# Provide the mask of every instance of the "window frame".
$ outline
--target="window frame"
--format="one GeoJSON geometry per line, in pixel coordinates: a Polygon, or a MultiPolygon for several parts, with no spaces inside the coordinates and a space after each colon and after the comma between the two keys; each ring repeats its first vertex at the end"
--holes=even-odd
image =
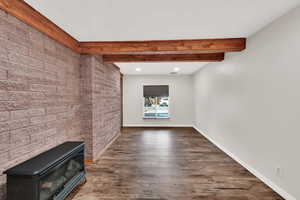
{"type": "MultiPolygon", "coordinates": [[[[158,117],[157,115],[154,117],[150,116],[152,117],[146,117],[145,114],[145,97],[143,97],[143,106],[142,113],[143,119],[169,119],[170,117],[170,97],[165,97],[163,98],[168,98],[168,117],[158,117]]],[[[156,96],[155,98],[157,98],[156,96]]]]}
{"type": "MultiPolygon", "coordinates": [[[[142,87],[142,95],[141,95],[143,100],[142,101],[142,118],[145,119],[170,119],[171,117],[170,108],[171,100],[170,93],[169,96],[167,97],[168,99],[168,117],[156,117],[158,116],[152,117],[146,117],[145,114],[145,97],[143,95],[143,90],[144,86],[152,85],[156,85],[158,86],[163,84],[143,84],[142,87]]],[[[169,84],[165,84],[163,85],[168,85],[168,86],[170,90],[170,86],[169,84]]]]}

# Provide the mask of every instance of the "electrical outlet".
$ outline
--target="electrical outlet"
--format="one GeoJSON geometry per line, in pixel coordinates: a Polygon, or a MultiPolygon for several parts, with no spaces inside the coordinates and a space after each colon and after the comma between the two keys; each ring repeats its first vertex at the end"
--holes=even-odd
{"type": "Polygon", "coordinates": [[[282,178],[283,178],[283,171],[282,167],[279,167],[279,166],[275,168],[275,173],[277,177],[282,178]]]}

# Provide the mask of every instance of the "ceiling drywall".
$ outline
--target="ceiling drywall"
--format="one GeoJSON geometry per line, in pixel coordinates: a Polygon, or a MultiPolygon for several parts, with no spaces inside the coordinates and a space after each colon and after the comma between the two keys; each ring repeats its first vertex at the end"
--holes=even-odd
{"type": "MultiPolygon", "coordinates": [[[[208,38],[248,37],[288,11],[300,4],[300,0],[184,0],[128,0],[126,1],[114,0],[24,0],[78,40],[81,41],[120,41],[143,40],[197,39],[208,38]]],[[[180,67],[180,74],[191,74],[207,63],[197,63],[116,63],[124,74],[167,74],[171,72],[175,66],[180,67]],[[140,72],[135,71],[136,68],[141,68],[140,72]]]]}
{"type": "Polygon", "coordinates": [[[204,62],[165,62],[163,63],[117,63],[117,64],[120,68],[122,73],[125,74],[135,75],[150,74],[154,75],[163,74],[170,74],[170,72],[173,72],[175,68],[179,68],[178,74],[192,74],[198,70],[202,67],[208,63],[204,62]],[[136,71],[137,68],[141,69],[139,70],[141,71],[136,71]]]}
{"type": "Polygon", "coordinates": [[[300,0],[183,0],[122,0],[36,0],[24,0],[77,39],[83,41],[152,40],[181,39],[219,38],[230,37],[247,37],[300,3],[300,0]]]}

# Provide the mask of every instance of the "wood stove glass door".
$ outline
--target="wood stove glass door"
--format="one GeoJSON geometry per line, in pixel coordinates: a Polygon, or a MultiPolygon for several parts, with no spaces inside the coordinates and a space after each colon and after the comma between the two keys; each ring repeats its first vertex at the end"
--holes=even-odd
{"type": "Polygon", "coordinates": [[[61,165],[59,165],[51,170],[51,172],[43,177],[40,181],[40,200],[47,200],[51,199],[69,184],[72,180],[75,177],[84,171],[83,155],[77,154],[77,155],[70,159],[66,162],[61,165]]]}

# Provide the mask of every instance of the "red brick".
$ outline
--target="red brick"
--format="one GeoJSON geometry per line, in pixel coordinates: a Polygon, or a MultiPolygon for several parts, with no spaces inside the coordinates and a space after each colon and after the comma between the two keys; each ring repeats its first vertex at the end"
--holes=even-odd
{"type": "Polygon", "coordinates": [[[1,18],[0,23],[0,38],[7,40],[8,40],[8,36],[9,30],[10,29],[13,27],[7,20],[7,17],[1,17],[0,20],[1,18]]]}
{"type": "Polygon", "coordinates": [[[51,106],[52,103],[54,107],[55,104],[56,106],[56,102],[52,102],[48,100],[31,100],[30,103],[31,108],[35,108],[46,107],[51,106]]]}
{"type": "MultiPolygon", "coordinates": [[[[119,133],[120,109],[119,71],[110,65],[103,64],[100,56],[82,56],[61,45],[13,17],[4,13],[0,9],[0,122],[0,142],[6,143],[0,147],[0,169],[11,167],[65,141],[85,139],[88,159],[97,154],[115,135],[119,133]]],[[[0,199],[5,193],[0,187],[0,199]]]]}
{"type": "Polygon", "coordinates": [[[120,132],[121,99],[120,92],[120,74],[118,69],[111,65],[103,64],[102,60],[99,56],[85,55],[81,57],[81,80],[82,78],[81,86],[82,104],[80,114],[81,119],[84,123],[82,125],[81,130],[89,134],[85,139],[87,146],[87,155],[90,159],[94,159],[97,154],[104,148],[108,142],[120,132]]]}
{"type": "Polygon", "coordinates": [[[43,132],[36,132],[30,135],[30,142],[33,143],[37,144],[42,143],[44,144],[45,142],[45,136],[43,132]]]}
{"type": "Polygon", "coordinates": [[[6,122],[0,122],[0,134],[2,132],[9,131],[9,124],[6,122]]]}
{"type": "Polygon", "coordinates": [[[11,15],[7,15],[7,21],[13,25],[14,29],[13,31],[19,34],[23,37],[27,37],[28,39],[29,34],[29,30],[32,28],[28,26],[21,21],[19,20],[15,17],[11,15]]]}
{"type": "Polygon", "coordinates": [[[55,114],[65,112],[68,110],[66,106],[56,106],[52,107],[48,107],[47,110],[47,114],[55,114]]]}
{"type": "Polygon", "coordinates": [[[21,45],[10,40],[6,40],[5,42],[2,42],[6,49],[7,49],[8,53],[12,53],[16,54],[27,55],[29,54],[29,50],[27,46],[21,45]]]}
{"type": "Polygon", "coordinates": [[[17,82],[11,81],[0,81],[0,90],[16,91],[22,91],[27,90],[29,89],[28,84],[24,83],[17,82]]]}
{"type": "MultiPolygon", "coordinates": [[[[57,44],[56,42],[52,42],[54,41],[50,38],[46,37],[44,39],[44,44],[45,50],[53,52],[56,52],[56,48],[57,44]]],[[[56,55],[57,54],[53,54],[52,57],[55,57],[56,55]]]]}
{"type": "Polygon", "coordinates": [[[34,125],[27,127],[30,134],[32,134],[44,131],[45,130],[49,129],[46,124],[47,123],[44,123],[40,124],[34,125]]]}
{"type": "Polygon", "coordinates": [[[43,52],[44,44],[44,38],[45,38],[44,34],[34,29],[33,29],[29,31],[29,40],[30,40],[33,47],[35,47],[35,49],[40,48],[43,52]]]}
{"type": "Polygon", "coordinates": [[[51,64],[57,65],[57,60],[58,62],[57,55],[56,53],[51,51],[47,49],[46,50],[46,46],[45,45],[45,50],[44,51],[45,53],[44,60],[45,58],[44,62],[51,64]]]}
{"type": "MultiPolygon", "coordinates": [[[[0,132],[0,154],[4,152],[4,151],[8,151],[9,143],[9,137],[10,139],[9,135],[9,131],[5,131],[7,132],[0,132]]],[[[1,131],[1,127],[0,129],[1,131]]]]}
{"type": "Polygon", "coordinates": [[[3,39],[8,40],[8,31],[2,23],[1,25],[1,21],[3,21],[2,22],[6,20],[1,20],[0,21],[0,39],[3,39]]]}
{"type": "Polygon", "coordinates": [[[10,113],[6,111],[2,112],[0,112],[0,122],[2,122],[6,121],[10,119],[10,113]]]}
{"type": "MultiPolygon", "coordinates": [[[[11,145],[16,147],[10,150],[10,159],[13,164],[11,164],[11,167],[25,160],[29,159],[30,158],[25,158],[25,156],[30,157],[32,157],[32,153],[32,149],[30,145],[31,144],[23,145],[18,145],[17,143],[12,143],[11,145]]],[[[35,154],[33,154],[33,155],[37,155],[35,154]]]]}
{"type": "Polygon", "coordinates": [[[52,92],[56,92],[56,86],[54,85],[55,86],[51,85],[45,85],[35,84],[31,84],[30,88],[32,92],[33,91],[42,91],[46,92],[44,91],[52,92]]]}
{"type": "Polygon", "coordinates": [[[2,69],[6,69],[7,70],[11,68],[12,64],[7,61],[0,59],[0,68],[2,69]]]}
{"type": "Polygon", "coordinates": [[[29,107],[29,102],[27,101],[0,101],[0,111],[4,111],[21,110],[28,109],[29,107]]]}
{"type": "Polygon", "coordinates": [[[45,79],[44,80],[46,84],[55,85],[56,85],[58,81],[57,80],[57,75],[52,73],[45,73],[45,79]]]}
{"type": "Polygon", "coordinates": [[[28,116],[28,110],[13,110],[15,111],[11,111],[11,117],[13,120],[25,118],[28,116]]]}
{"type": "Polygon", "coordinates": [[[42,69],[44,68],[43,63],[42,61],[28,56],[20,55],[22,54],[9,53],[8,55],[9,61],[14,63],[26,65],[30,67],[32,67],[36,69],[42,69]]]}
{"type": "Polygon", "coordinates": [[[28,112],[28,116],[32,117],[37,116],[42,116],[46,114],[44,113],[46,113],[44,108],[37,108],[35,109],[29,109],[28,112]]]}
{"type": "Polygon", "coordinates": [[[22,35],[16,32],[16,30],[21,30],[14,27],[16,29],[12,30],[12,26],[14,25],[10,24],[7,29],[7,34],[8,40],[13,41],[18,44],[23,46],[30,47],[30,42],[28,36],[22,35]]]}
{"type": "Polygon", "coordinates": [[[51,129],[40,132],[38,132],[31,134],[30,139],[31,137],[31,142],[34,143],[40,142],[44,142],[47,137],[52,137],[52,139],[54,138],[57,133],[56,129],[54,128],[55,129],[51,129]]]}
{"type": "Polygon", "coordinates": [[[26,128],[21,128],[23,129],[18,129],[11,131],[10,132],[10,144],[15,144],[21,146],[25,145],[30,143],[30,136],[28,132],[28,129],[26,128]]]}
{"type": "MultiPolygon", "coordinates": [[[[56,93],[56,84],[65,82],[66,76],[61,76],[57,77],[57,73],[65,74],[65,66],[67,65],[62,62],[56,64],[58,60],[68,56],[65,60],[77,59],[78,64],[74,67],[79,69],[79,57],[71,57],[68,50],[64,48],[60,48],[56,51],[58,44],[44,35],[34,30],[13,17],[9,16],[0,10],[0,93],[0,169],[7,168],[19,163],[30,158],[40,152],[44,151],[57,144],[56,128],[59,126],[56,121],[56,116],[52,115],[46,116],[46,107],[51,106],[58,105],[59,102],[54,94],[56,93]],[[31,117],[37,117],[42,116],[43,118],[40,124],[31,126],[29,125],[31,117]],[[43,141],[30,141],[29,139],[32,134],[40,134],[43,141]],[[48,69],[44,71],[44,61],[51,60],[53,70],[48,69]],[[54,49],[46,53],[44,50],[44,40],[48,42],[48,50],[51,43],[54,49]],[[36,86],[36,88],[40,88],[39,91],[29,91],[30,84],[45,85],[40,87],[36,86]],[[51,100],[45,99],[47,95],[52,95],[51,100]]],[[[64,94],[58,97],[61,103],[67,103],[64,99],[72,100],[75,95],[72,91],[65,99],[64,94]]],[[[60,137],[66,141],[68,137],[73,138],[77,137],[78,132],[74,131],[60,137]]],[[[0,188],[0,200],[4,195],[5,191],[0,188]]],[[[68,129],[67,124],[63,129],[68,129]]],[[[74,79],[79,77],[67,77],[74,79]]],[[[67,112],[66,108],[63,112],[67,112]]],[[[76,61],[71,62],[76,63],[76,61]]]]}
{"type": "Polygon", "coordinates": [[[44,72],[41,70],[31,68],[23,64],[17,63],[10,63],[11,67],[8,68],[8,78],[12,80],[16,79],[25,80],[29,82],[30,83],[44,83],[44,72]]]}
{"type": "Polygon", "coordinates": [[[14,68],[10,68],[12,69],[7,70],[7,75],[9,80],[11,81],[23,83],[27,83],[27,72],[25,68],[22,69],[24,70],[19,70],[18,68],[18,70],[14,68]]]}
{"type": "MultiPolygon", "coordinates": [[[[8,74],[7,76],[8,72],[8,71],[0,68],[0,80],[5,80],[8,78],[8,74]]],[[[1,52],[0,51],[0,53],[1,53],[1,52]]]]}
{"type": "Polygon", "coordinates": [[[40,116],[36,117],[32,117],[30,120],[30,121],[32,125],[39,124],[44,122],[44,117],[40,116]]]}
{"type": "Polygon", "coordinates": [[[44,59],[44,55],[43,51],[42,51],[39,49],[35,48],[31,48],[30,50],[29,48],[29,56],[38,60],[39,60],[43,61],[44,59]]]}
{"type": "MultiPolygon", "coordinates": [[[[8,168],[7,167],[6,168],[7,164],[10,160],[10,156],[9,151],[2,151],[4,152],[0,152],[0,158],[2,165],[0,169],[0,175],[2,175],[3,171],[4,171],[8,168]]],[[[3,194],[1,194],[4,191],[2,190],[3,191],[0,190],[0,198],[2,200],[2,199],[4,200],[4,198],[1,198],[1,195],[5,195],[3,194]]],[[[5,181],[3,180],[2,180],[0,181],[5,181]]],[[[1,183],[0,186],[1,188],[1,183]]]]}
{"type": "Polygon", "coordinates": [[[26,101],[30,100],[31,95],[30,94],[29,92],[21,91],[9,91],[8,93],[7,91],[8,99],[8,100],[13,101],[21,101],[28,100],[26,101]]]}
{"type": "Polygon", "coordinates": [[[55,64],[47,63],[47,62],[43,65],[45,66],[45,70],[49,72],[54,72],[55,74],[59,71],[62,71],[62,67],[59,66],[55,64]]]}
{"type": "MultiPolygon", "coordinates": [[[[7,15],[5,11],[1,10],[0,11],[0,17],[3,19],[7,18],[7,15]]],[[[1,176],[0,175],[0,180],[1,180],[1,176]]],[[[1,184],[1,181],[0,182],[1,184]]]]}
{"type": "Polygon", "coordinates": [[[46,115],[48,116],[44,116],[32,117],[30,121],[31,121],[31,124],[35,124],[44,123],[56,120],[56,115],[46,115]]]}
{"type": "Polygon", "coordinates": [[[3,47],[3,43],[4,43],[2,39],[0,37],[0,60],[8,61],[8,52],[6,47],[4,45],[3,47]]]}
{"type": "Polygon", "coordinates": [[[30,125],[30,120],[25,118],[26,119],[23,119],[15,120],[7,122],[9,126],[10,130],[14,130],[26,127],[30,125]]]}

